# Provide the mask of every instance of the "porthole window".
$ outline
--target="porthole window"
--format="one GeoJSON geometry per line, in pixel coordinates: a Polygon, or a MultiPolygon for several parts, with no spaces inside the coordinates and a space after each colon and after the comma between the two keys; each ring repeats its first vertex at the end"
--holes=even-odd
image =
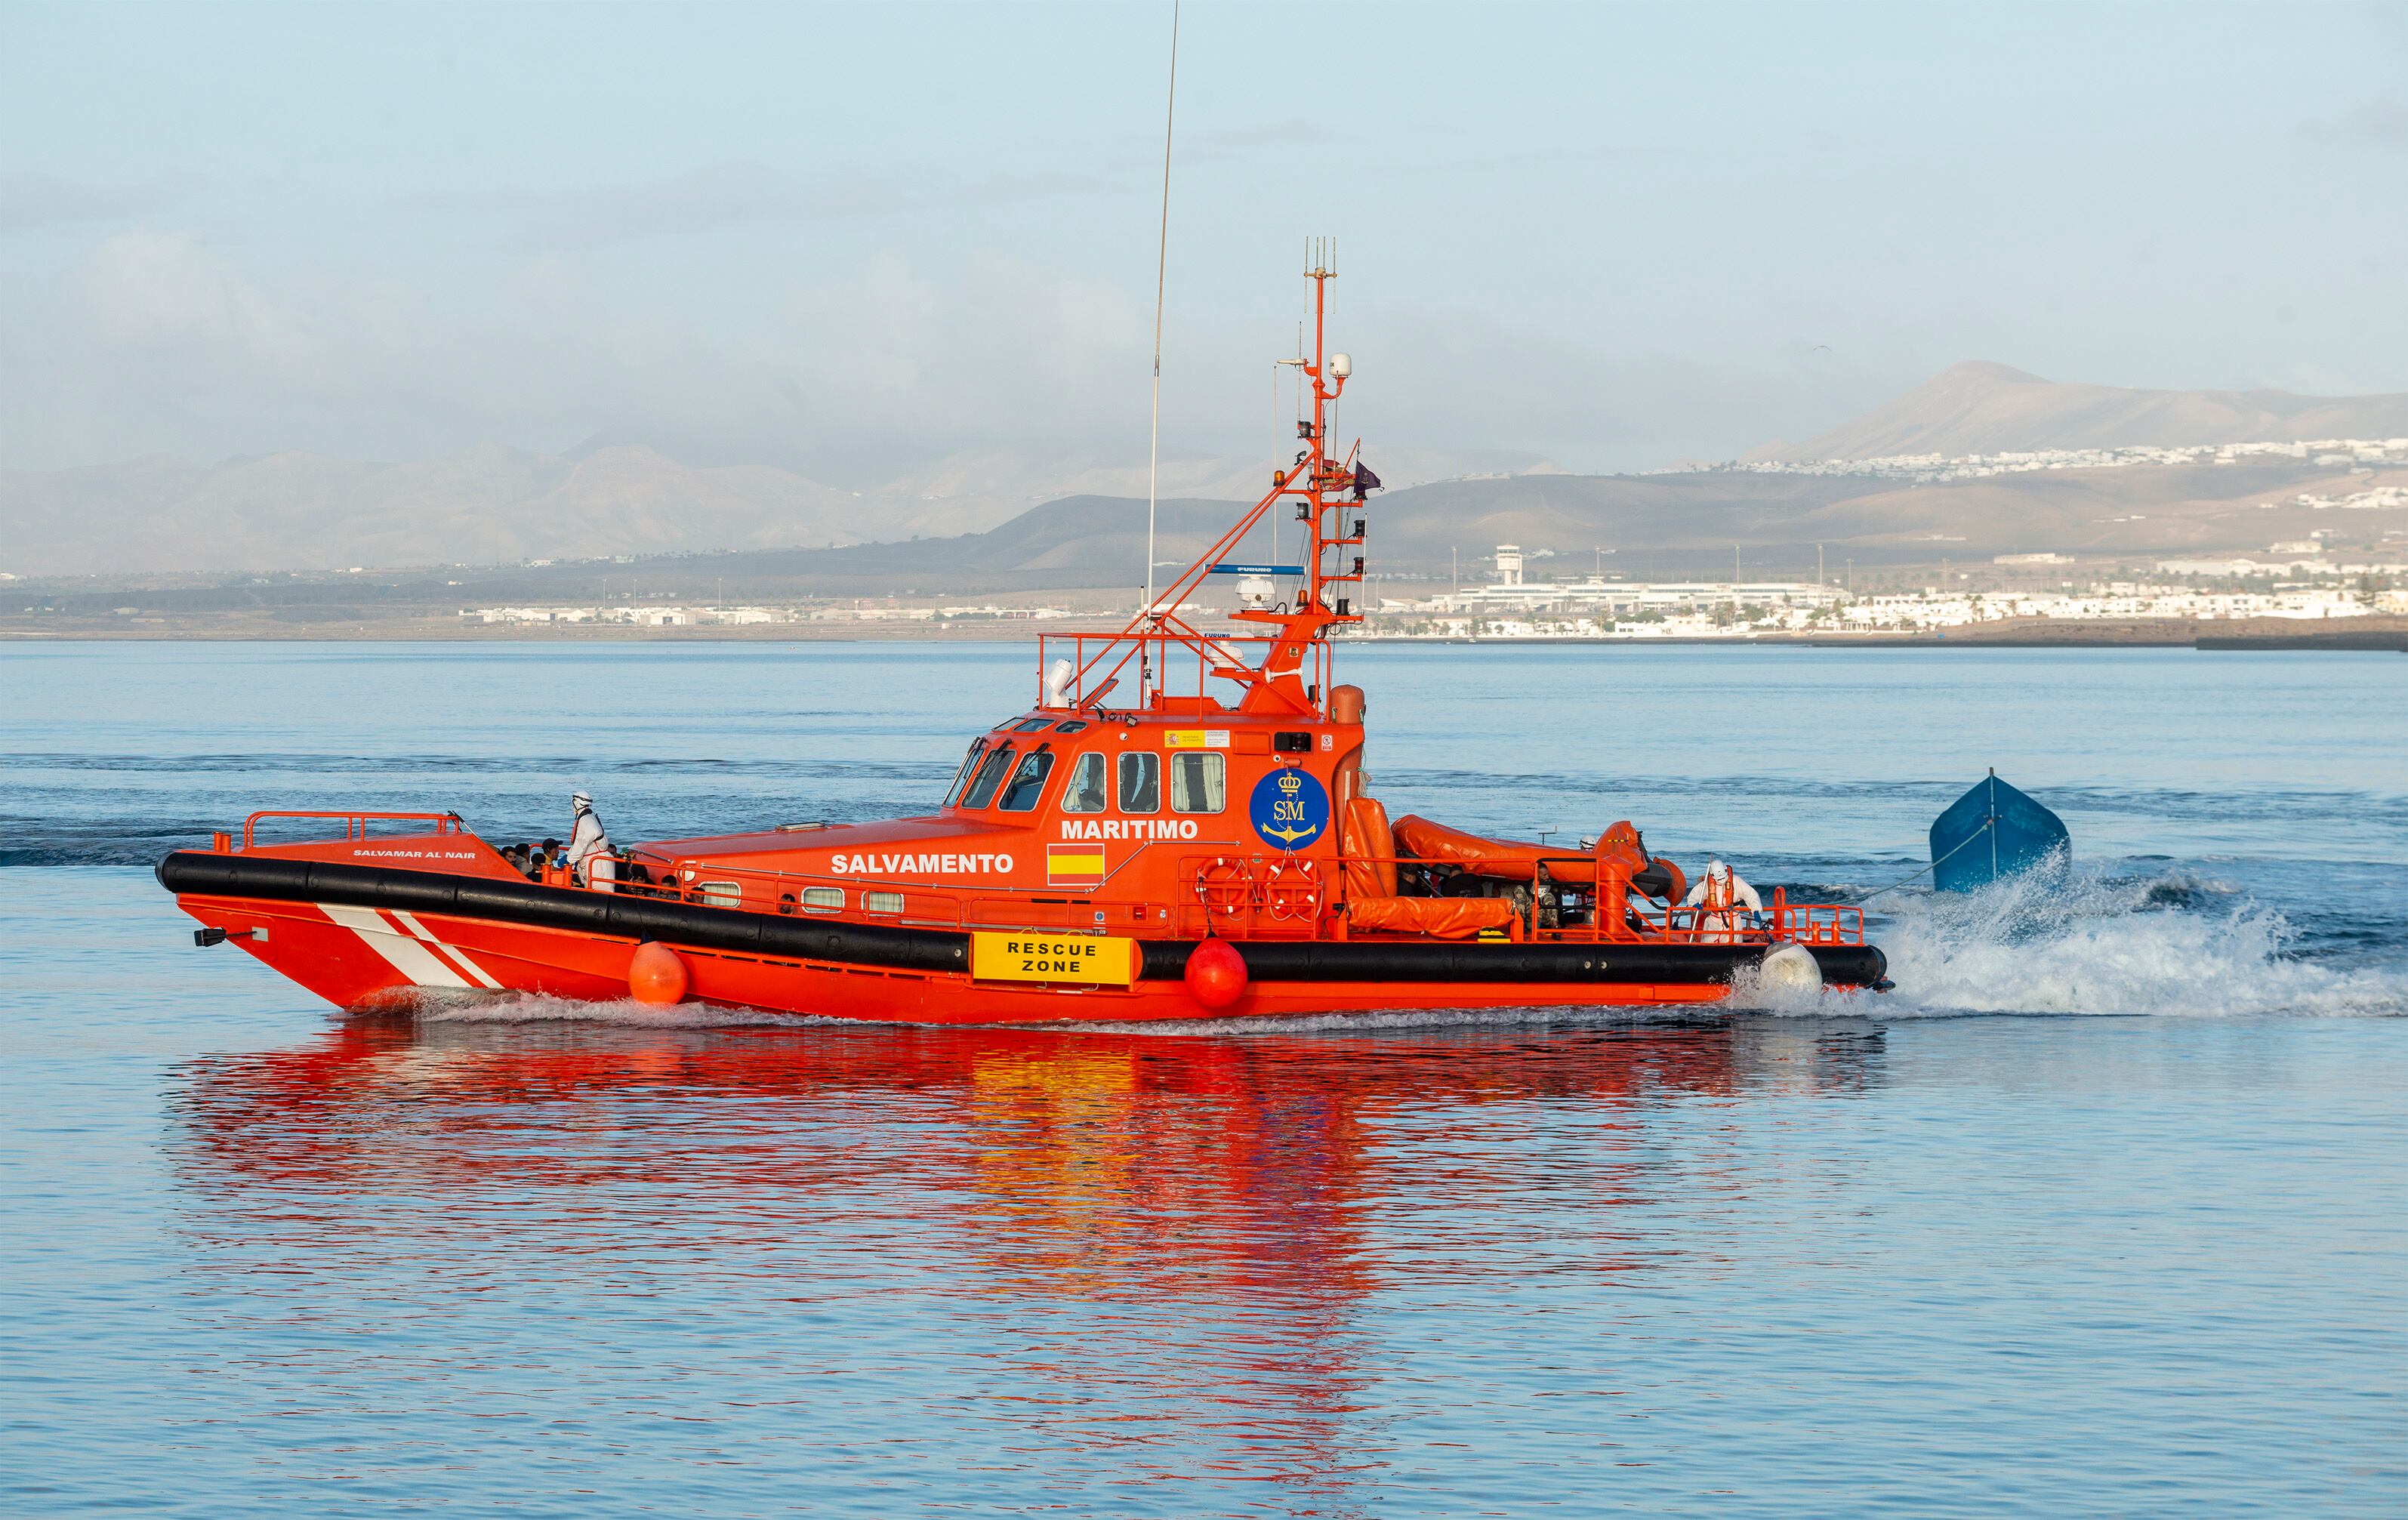
{"type": "Polygon", "coordinates": [[[899,893],[878,891],[866,891],[863,895],[863,906],[865,911],[871,913],[900,914],[905,909],[905,896],[899,893]]]}
{"type": "Polygon", "coordinates": [[[1010,771],[1014,750],[1007,745],[990,751],[979,767],[958,805],[965,809],[974,810],[985,808],[1010,771]]]}
{"type": "Polygon", "coordinates": [[[1225,810],[1226,756],[1215,753],[1182,753],[1172,754],[1171,810],[1180,813],[1220,813],[1225,810]]]}
{"type": "Polygon", "coordinates": [[[1150,752],[1132,752],[1119,755],[1118,792],[1119,810],[1125,813],[1154,813],[1160,809],[1160,755],[1150,752]]]}
{"type": "Polygon", "coordinates": [[[1051,752],[1040,749],[1025,756],[1009,785],[1004,789],[998,807],[1003,811],[1028,811],[1036,807],[1055,758],[1051,752]]]}
{"type": "Polygon", "coordinates": [[[1065,813],[1099,813],[1107,810],[1108,796],[1106,756],[1099,752],[1090,752],[1078,757],[1062,798],[1061,809],[1065,813]]]}
{"type": "Polygon", "coordinates": [[[972,741],[967,753],[946,793],[944,805],[950,806],[958,802],[964,791],[976,772],[979,758],[985,752],[987,741],[982,738],[972,741]]]}
{"type": "Polygon", "coordinates": [[[825,911],[842,910],[846,898],[843,889],[826,886],[806,887],[801,894],[802,905],[809,911],[825,911]]]}

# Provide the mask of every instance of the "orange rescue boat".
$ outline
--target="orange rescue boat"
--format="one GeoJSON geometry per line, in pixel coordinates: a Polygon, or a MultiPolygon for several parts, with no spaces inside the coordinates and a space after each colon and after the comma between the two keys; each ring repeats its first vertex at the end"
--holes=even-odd
{"type": "Polygon", "coordinates": [[[1572,852],[1469,835],[1412,815],[1393,821],[1364,782],[1366,702],[1358,687],[1332,683],[1331,629],[1355,622],[1374,474],[1328,447],[1326,418],[1352,373],[1346,354],[1324,354],[1327,269],[1315,267],[1312,407],[1295,460],[1226,535],[1122,629],[1040,638],[1037,701],[976,738],[935,812],[888,821],[655,841],[620,851],[609,879],[552,868],[531,881],[452,814],[365,810],[252,814],[240,836],[166,856],[157,872],[210,944],[230,941],[338,1006],[374,1006],[443,992],[699,1003],[867,1020],[973,1024],[1142,1020],[1381,1010],[1698,1005],[1727,998],[1737,982],[1885,989],[1885,962],[1853,906],[1793,903],[1777,891],[1764,914],[1735,928],[1678,908],[1685,879],[1621,821],[1572,852]],[[1267,516],[1285,507],[1305,528],[1305,554],[1296,566],[1238,566],[1227,559],[1267,516]],[[1240,634],[1200,630],[1182,610],[1212,574],[1240,574],[1240,634]],[[265,819],[319,818],[341,837],[287,845],[259,841],[265,819]]]}

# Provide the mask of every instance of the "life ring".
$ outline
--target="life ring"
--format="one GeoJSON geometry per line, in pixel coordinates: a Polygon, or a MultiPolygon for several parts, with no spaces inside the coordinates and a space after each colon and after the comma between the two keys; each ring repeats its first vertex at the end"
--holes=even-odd
{"type": "Polygon", "coordinates": [[[1315,864],[1310,860],[1292,859],[1273,863],[1264,885],[1264,898],[1269,916],[1278,920],[1310,919],[1317,913],[1321,898],[1321,887],[1315,864]]]}
{"type": "Polygon", "coordinates": [[[1251,883],[1244,864],[1226,856],[1213,858],[1197,869],[1195,885],[1197,895],[1209,915],[1235,918],[1242,914],[1251,896],[1251,883]]]}

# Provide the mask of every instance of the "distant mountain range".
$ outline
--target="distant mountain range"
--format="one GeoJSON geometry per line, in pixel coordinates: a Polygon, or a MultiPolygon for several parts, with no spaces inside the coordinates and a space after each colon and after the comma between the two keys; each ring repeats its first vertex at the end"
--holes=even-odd
{"type": "Polygon", "coordinates": [[[577,461],[486,445],[430,462],[381,465],[295,452],[200,466],[168,459],[52,473],[0,475],[0,568],[28,574],[345,568],[349,566],[501,563],[531,558],[667,553],[695,547],[754,547],[860,538],[864,516],[852,495],[767,466],[691,469],[641,448],[609,448],[577,461]]]}
{"type": "Polygon", "coordinates": [[[1770,444],[1747,456],[1752,461],[1799,463],[1925,454],[1954,457],[2008,452],[2408,437],[2408,394],[2334,397],[2303,396],[2278,391],[2155,391],[2051,381],[1994,362],[1960,363],[1889,403],[1801,444],[1770,444]]]}
{"type": "MultiPolygon", "coordinates": [[[[938,575],[950,585],[1105,586],[1142,578],[1143,460],[1113,455],[994,449],[954,455],[868,490],[840,489],[767,466],[688,466],[637,442],[600,437],[558,457],[486,445],[426,463],[378,464],[294,452],[203,466],[165,459],[49,473],[0,473],[0,570],[20,576],[327,570],[738,554],[763,573],[863,589],[938,575]]],[[[1715,472],[1575,478],[1536,453],[1379,447],[1365,452],[1391,489],[1380,499],[1379,564],[1391,570],[1468,566],[1500,541],[1594,563],[1599,550],[1674,555],[1661,568],[1745,544],[1812,561],[1816,543],[1893,559],[2043,550],[2104,552],[2257,548],[2321,528],[2372,543],[2408,522],[2401,509],[2328,512],[2298,501],[2408,483],[2408,470],[2302,461],[2074,470],[1919,484],[1894,479],[1715,472]]],[[[1770,445],[1750,457],[1764,463],[2408,435],[2408,394],[2329,399],[2271,392],[2157,392],[2053,382],[1993,363],[1960,364],[1874,411],[1803,443],[1770,445]]],[[[1227,518],[1226,503],[1254,498],[1268,480],[1270,461],[1183,455],[1164,461],[1165,558],[1227,518]]]]}
{"type": "MultiPolygon", "coordinates": [[[[27,575],[344,569],[351,566],[468,566],[903,541],[983,532],[1045,501],[1080,495],[1145,495],[1146,465],[1096,455],[992,450],[953,456],[868,491],[845,491],[768,466],[689,466],[638,444],[607,444],[555,457],[487,444],[433,461],[395,464],[355,461],[297,451],[202,466],[166,458],[56,472],[0,472],[0,571],[27,575]]],[[[1395,485],[1466,475],[1562,471],[1540,455],[1509,452],[1406,449],[1383,455],[1384,476],[1395,485]]],[[[1164,461],[1160,492],[1165,497],[1254,498],[1268,481],[1270,462],[1183,456],[1164,461]]]]}
{"type": "MultiPolygon", "coordinates": [[[[2331,495],[2386,482],[2408,486],[2408,468],[2365,477],[2302,460],[2052,471],[1926,484],[1856,476],[1701,472],[1606,477],[1517,477],[1434,482],[1376,495],[1369,508],[1371,568],[1377,576],[1444,577],[1455,568],[1468,585],[1488,580],[1496,545],[1519,545],[1531,581],[1574,580],[1597,571],[1636,579],[1728,578],[1736,559],[1748,579],[1811,578],[1820,555],[1834,577],[1853,559],[1864,566],[1974,561],[2030,550],[2105,556],[2259,550],[2326,528],[2372,543],[2387,528],[2408,528],[2408,509],[2332,511],[2300,502],[2300,494],[2331,495]]],[[[754,598],[786,595],[966,594],[1082,587],[1133,587],[1144,572],[1144,501],[1082,495],[1044,504],[982,534],[826,550],[708,556],[645,572],[645,586],[724,587],[754,598]]],[[[1161,503],[1156,560],[1183,566],[1231,523],[1229,501],[1175,500],[1161,503]]],[[[1238,552],[1240,559],[1294,560],[1297,528],[1275,519],[1238,552]],[[1285,553],[1273,547],[1271,527],[1284,535],[1285,553]]],[[[560,590],[591,596],[595,571],[566,565],[539,575],[560,590]]]]}

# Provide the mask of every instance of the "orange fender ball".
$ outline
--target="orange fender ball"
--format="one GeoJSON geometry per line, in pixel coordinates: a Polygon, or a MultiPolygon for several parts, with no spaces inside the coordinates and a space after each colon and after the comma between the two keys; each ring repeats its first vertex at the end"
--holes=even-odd
{"type": "Polygon", "coordinates": [[[1199,943],[1188,957],[1183,979],[1190,992],[1206,1009],[1226,1009],[1244,995],[1250,976],[1242,955],[1227,941],[1212,937],[1199,943]]]}
{"type": "Polygon", "coordinates": [[[627,973],[630,991],[637,1002],[662,1007],[679,1003],[686,997],[690,977],[684,961],[671,948],[654,941],[638,945],[632,955],[627,973]]]}

